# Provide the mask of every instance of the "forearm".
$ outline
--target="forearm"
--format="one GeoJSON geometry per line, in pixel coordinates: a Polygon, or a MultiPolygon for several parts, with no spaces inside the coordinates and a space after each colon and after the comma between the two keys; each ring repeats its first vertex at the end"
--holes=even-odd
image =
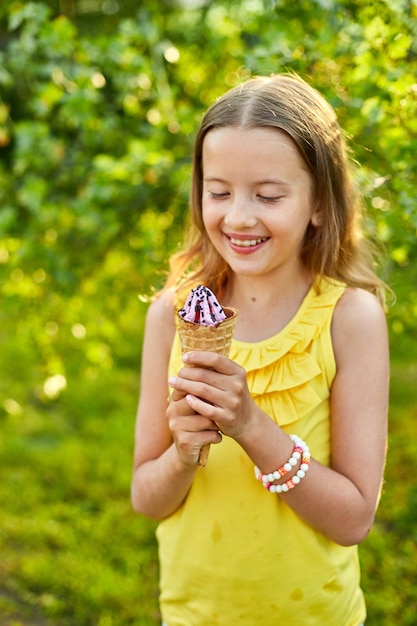
{"type": "Polygon", "coordinates": [[[350,479],[311,459],[309,471],[306,476],[295,489],[274,497],[282,497],[295,513],[311,526],[338,544],[345,546],[357,544],[365,539],[373,523],[377,503],[369,502],[350,479]]]}
{"type": "MultiPolygon", "coordinates": [[[[362,493],[357,485],[348,477],[331,468],[322,465],[311,458],[308,472],[296,487],[280,494],[270,493],[270,498],[282,498],[291,509],[308,524],[335,542],[341,545],[352,545],[360,542],[367,536],[373,521],[377,504],[376,487],[367,494],[362,493]]],[[[247,431],[244,436],[238,438],[240,444],[263,473],[272,472],[289,459],[294,445],[288,435],[259,411],[259,418],[251,431],[247,431]]],[[[280,484],[289,479],[298,470],[297,466],[279,481],[280,484]]],[[[381,473],[383,463],[381,458],[381,473]]],[[[262,489],[261,482],[258,487],[262,489]]]]}
{"type": "Polygon", "coordinates": [[[134,470],[131,488],[131,496],[133,509],[137,512],[156,520],[162,520],[175,512],[181,505],[187,496],[193,480],[197,467],[181,465],[174,443],[159,457],[145,462],[134,470]]]}

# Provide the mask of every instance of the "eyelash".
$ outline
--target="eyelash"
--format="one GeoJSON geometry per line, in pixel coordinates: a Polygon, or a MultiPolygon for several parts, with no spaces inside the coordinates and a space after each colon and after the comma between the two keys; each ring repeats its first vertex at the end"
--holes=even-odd
{"type": "Polygon", "coordinates": [[[228,194],[229,193],[219,193],[209,192],[210,197],[215,200],[217,199],[221,199],[225,198],[228,194]]]}
{"type": "Polygon", "coordinates": [[[272,204],[277,202],[283,198],[283,196],[270,197],[260,196],[258,197],[263,201],[267,203],[271,203],[272,204]]]}
{"type": "MultiPolygon", "coordinates": [[[[285,196],[268,197],[259,195],[258,197],[261,201],[272,204],[277,202],[283,198],[285,196]]],[[[209,192],[210,196],[213,200],[220,200],[225,198],[229,195],[227,192],[223,193],[219,193],[209,192]]]]}

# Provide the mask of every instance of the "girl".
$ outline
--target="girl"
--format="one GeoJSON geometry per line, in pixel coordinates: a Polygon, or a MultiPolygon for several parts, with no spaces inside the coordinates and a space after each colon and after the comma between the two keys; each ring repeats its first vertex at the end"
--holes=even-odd
{"type": "Polygon", "coordinates": [[[280,75],[270,78],[255,78],[223,95],[206,113],[195,141],[191,209],[195,230],[189,249],[174,259],[166,287],[148,310],[144,342],[141,392],[137,419],[132,498],[134,510],[161,521],[157,531],[161,572],[161,613],[167,626],[300,626],[358,626],[365,621],[365,605],[359,582],[357,544],[366,537],[372,525],[380,494],[386,449],[388,380],[388,347],[385,317],[380,303],[385,285],[374,275],[370,255],[360,231],[357,196],[350,178],[344,141],[333,110],[319,93],[295,75],[280,75]],[[230,359],[214,353],[193,351],[182,358],[175,323],[175,311],[182,306],[190,288],[202,283],[213,290],[222,304],[240,309],[230,359]],[[197,463],[203,445],[212,444],[206,468],[197,463]]]}

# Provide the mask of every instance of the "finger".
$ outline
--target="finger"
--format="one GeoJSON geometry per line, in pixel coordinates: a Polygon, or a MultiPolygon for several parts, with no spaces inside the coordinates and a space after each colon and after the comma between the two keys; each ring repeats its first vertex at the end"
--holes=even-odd
{"type": "Polygon", "coordinates": [[[204,399],[191,394],[187,394],[185,398],[188,405],[195,413],[210,419],[217,429],[216,419],[219,415],[220,409],[212,403],[207,401],[204,399]]]}
{"type": "Polygon", "coordinates": [[[173,389],[171,396],[173,400],[181,400],[188,392],[199,396],[199,391],[204,395],[211,383],[203,380],[207,371],[203,369],[199,369],[195,371],[190,375],[188,375],[188,368],[183,368],[179,373],[177,377],[170,377],[168,381],[169,386],[173,389]]]}
{"type": "Polygon", "coordinates": [[[171,395],[171,400],[178,401],[185,397],[186,393],[190,391],[189,387],[190,383],[186,378],[179,376],[171,377],[167,380],[169,385],[172,390],[171,395]]]}
{"type": "Polygon", "coordinates": [[[192,368],[185,367],[180,370],[177,377],[173,377],[169,379],[169,385],[183,395],[189,394],[203,400],[208,403],[221,406],[227,404],[232,397],[239,396],[245,388],[246,384],[246,376],[242,367],[243,375],[230,376],[200,367],[192,368]]]}
{"type": "Polygon", "coordinates": [[[194,411],[186,400],[186,394],[175,390],[171,395],[169,404],[167,408],[167,413],[168,419],[174,418],[174,419],[178,416],[190,416],[194,414],[194,411]]]}
{"type": "Polygon", "coordinates": [[[213,352],[205,351],[191,351],[183,355],[183,361],[187,366],[200,367],[208,369],[212,369],[220,373],[226,374],[230,375],[236,371],[236,364],[224,355],[213,352]]]}
{"type": "Polygon", "coordinates": [[[222,443],[222,435],[220,432],[212,430],[208,431],[201,431],[198,433],[183,433],[181,437],[177,438],[175,442],[179,455],[184,458],[187,457],[191,460],[192,464],[198,464],[201,450],[206,445],[222,443]]]}
{"type": "Polygon", "coordinates": [[[172,386],[178,390],[196,395],[201,395],[210,401],[216,401],[212,398],[208,398],[205,394],[211,387],[211,391],[217,390],[222,391],[227,391],[231,389],[231,385],[235,385],[237,381],[241,380],[246,381],[246,375],[242,369],[243,374],[239,371],[238,373],[230,374],[222,373],[211,368],[197,367],[185,367],[180,369],[176,381],[172,380],[172,386]],[[201,384],[201,388],[195,386],[194,383],[201,384]]]}
{"type": "Polygon", "coordinates": [[[218,431],[219,429],[218,425],[210,419],[200,414],[194,413],[188,415],[183,415],[169,421],[170,427],[177,432],[183,432],[194,433],[210,431],[218,431]]]}
{"type": "MultiPolygon", "coordinates": [[[[226,400],[225,395],[225,391],[226,385],[213,384],[199,380],[190,380],[180,376],[170,382],[174,390],[171,397],[180,401],[184,399],[188,403],[187,397],[199,399],[205,404],[218,405],[223,405],[226,400]]],[[[204,373],[205,370],[201,369],[200,372],[204,373]]]]}

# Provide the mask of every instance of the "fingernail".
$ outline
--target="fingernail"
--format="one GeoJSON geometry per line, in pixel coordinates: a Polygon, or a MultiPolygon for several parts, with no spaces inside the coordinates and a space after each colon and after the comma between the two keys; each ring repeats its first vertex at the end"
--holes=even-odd
{"type": "Polygon", "coordinates": [[[174,386],[176,382],[176,377],[171,377],[168,379],[168,383],[170,386],[174,386]]]}

